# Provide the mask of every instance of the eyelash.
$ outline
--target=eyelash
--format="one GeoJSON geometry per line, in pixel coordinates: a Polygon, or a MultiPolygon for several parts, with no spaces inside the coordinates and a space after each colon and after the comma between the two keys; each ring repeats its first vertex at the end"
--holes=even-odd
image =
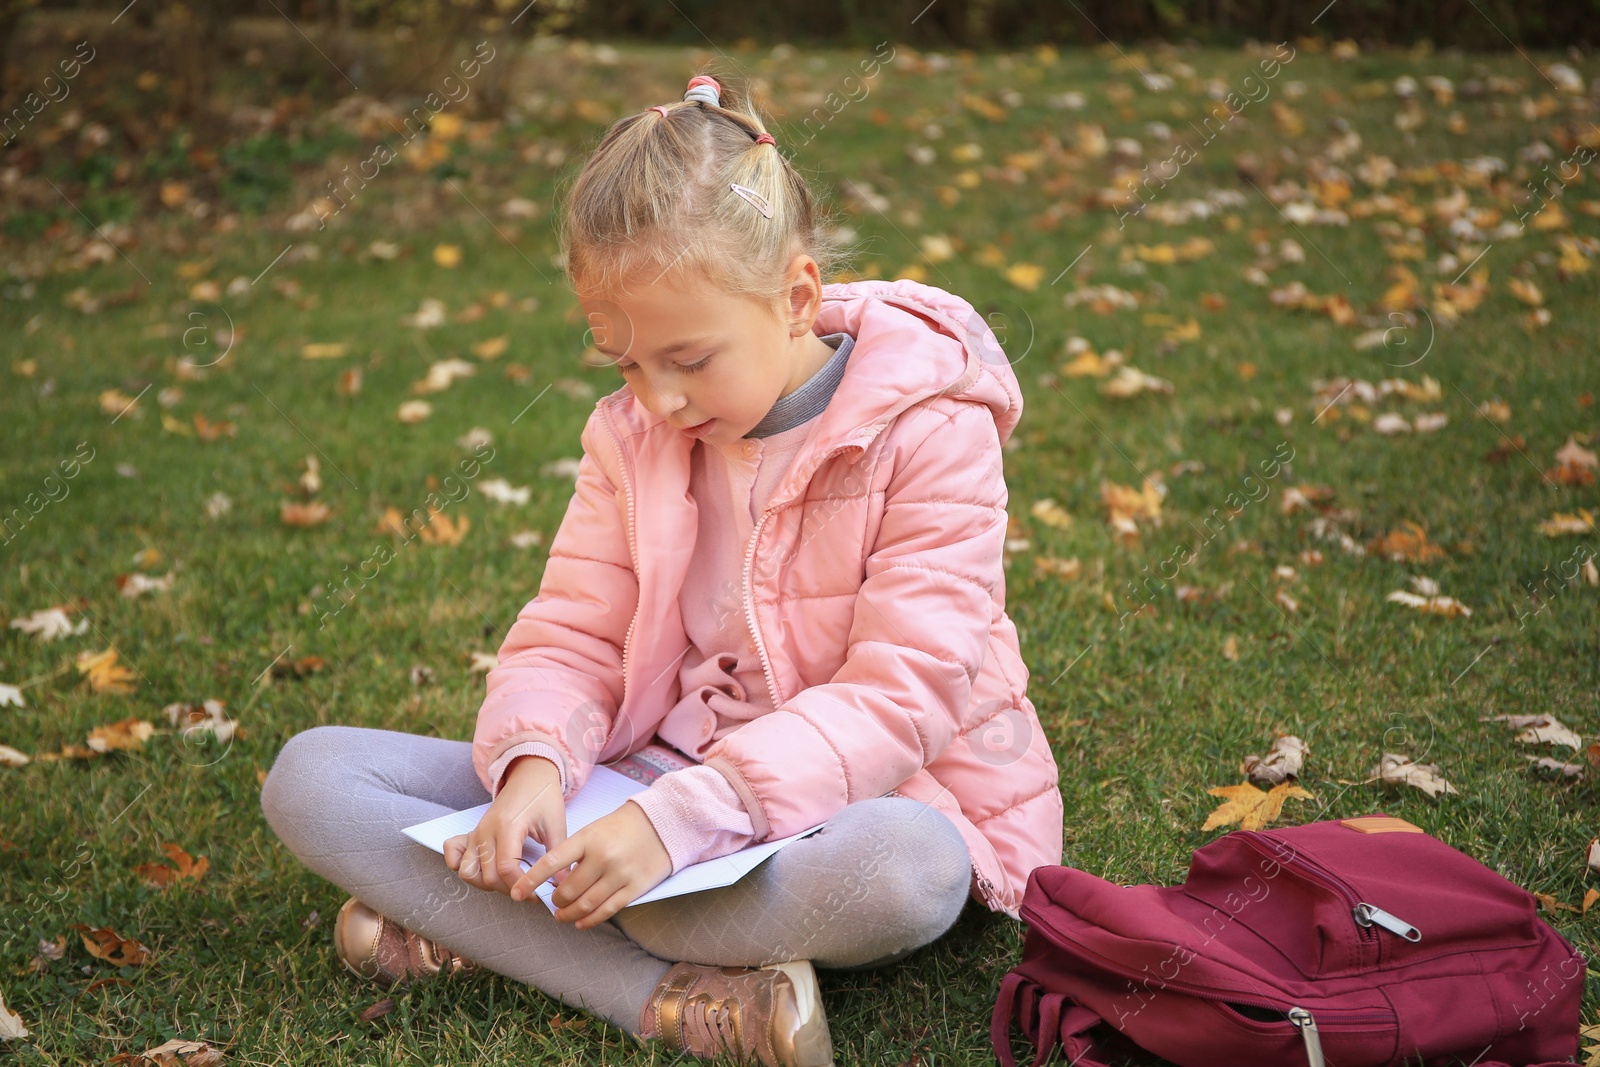
{"type": "MultiPolygon", "coordinates": [[[[709,355],[697,363],[688,365],[678,365],[680,370],[686,373],[693,374],[705,369],[713,357],[709,355]]],[[[624,366],[618,365],[618,370],[625,374],[629,371],[636,369],[637,365],[630,365],[624,366]]]]}

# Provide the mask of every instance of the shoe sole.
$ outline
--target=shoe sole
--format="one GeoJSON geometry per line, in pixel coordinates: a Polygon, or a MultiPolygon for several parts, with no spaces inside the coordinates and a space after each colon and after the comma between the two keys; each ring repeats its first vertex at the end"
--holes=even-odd
{"type": "Polygon", "coordinates": [[[797,1010],[804,1021],[795,1037],[795,1049],[797,1057],[794,1067],[833,1067],[834,1063],[829,1029],[822,1008],[819,988],[814,968],[809,961],[801,960],[772,965],[770,969],[780,971],[790,979],[796,996],[797,1010]]]}

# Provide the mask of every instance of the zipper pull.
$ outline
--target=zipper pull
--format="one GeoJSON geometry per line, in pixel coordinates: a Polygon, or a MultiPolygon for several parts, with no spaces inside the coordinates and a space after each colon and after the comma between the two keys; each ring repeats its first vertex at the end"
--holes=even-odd
{"type": "Polygon", "coordinates": [[[1304,1043],[1309,1067],[1326,1067],[1318,1030],[1314,1018],[1305,1008],[1293,1007],[1287,1013],[1289,1021],[1300,1030],[1304,1043]]]}
{"type": "Polygon", "coordinates": [[[1353,908],[1353,915],[1356,922],[1363,927],[1377,925],[1414,943],[1419,942],[1422,938],[1420,930],[1396,916],[1369,903],[1361,902],[1353,908]]]}

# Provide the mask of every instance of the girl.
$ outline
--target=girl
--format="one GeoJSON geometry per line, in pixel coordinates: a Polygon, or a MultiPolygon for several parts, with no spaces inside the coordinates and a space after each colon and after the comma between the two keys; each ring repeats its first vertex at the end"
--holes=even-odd
{"type": "Polygon", "coordinates": [[[335,946],[351,970],[387,981],[487,967],[680,1051],[811,1067],[832,1061],[813,965],[851,970],[896,961],[950,929],[968,898],[1014,918],[1031,869],[1062,861],[1062,805],[1056,765],[1025,689],[1028,674],[1004,603],[1003,546],[1007,525],[1001,448],[1022,414],[1019,386],[990,328],[965,300],[913,281],[822,283],[835,254],[807,189],[753,109],[698,75],[681,102],[626,116],[610,129],[578,175],[560,229],[566,272],[602,351],[625,382],[588,416],[574,495],[553,541],[537,596],[522,609],[498,653],[472,743],[336,725],[308,729],[285,744],[262,791],[272,828],[310,868],[352,893],[336,921],[335,946]],[[627,907],[632,900],[684,866],[822,824],[729,887],[627,907]],[[616,812],[567,837],[564,804],[603,763],[650,784],[616,812]],[[445,862],[402,836],[402,827],[485,801],[493,800],[475,831],[448,841],[445,862]],[[549,849],[525,874],[517,861],[529,834],[549,849]],[[553,878],[554,915],[531,892],[553,878]]]}

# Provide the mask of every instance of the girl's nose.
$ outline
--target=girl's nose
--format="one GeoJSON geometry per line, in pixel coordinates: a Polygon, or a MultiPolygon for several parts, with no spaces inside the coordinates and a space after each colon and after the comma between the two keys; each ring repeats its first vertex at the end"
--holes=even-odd
{"type": "Polygon", "coordinates": [[[646,406],[653,406],[657,414],[664,418],[669,417],[686,405],[686,398],[680,390],[672,389],[663,389],[652,382],[648,387],[654,404],[646,406]]]}

